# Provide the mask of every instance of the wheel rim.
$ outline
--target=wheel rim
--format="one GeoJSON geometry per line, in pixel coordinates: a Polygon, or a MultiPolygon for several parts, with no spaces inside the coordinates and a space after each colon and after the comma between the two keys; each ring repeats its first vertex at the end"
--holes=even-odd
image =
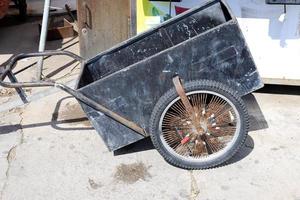
{"type": "Polygon", "coordinates": [[[210,91],[200,91],[187,92],[187,96],[194,110],[195,120],[192,120],[179,97],[173,100],[165,109],[161,116],[159,124],[160,138],[165,148],[175,157],[192,162],[201,162],[211,160],[221,156],[230,149],[231,149],[237,139],[241,124],[240,116],[234,104],[226,97],[218,93],[210,91]]]}

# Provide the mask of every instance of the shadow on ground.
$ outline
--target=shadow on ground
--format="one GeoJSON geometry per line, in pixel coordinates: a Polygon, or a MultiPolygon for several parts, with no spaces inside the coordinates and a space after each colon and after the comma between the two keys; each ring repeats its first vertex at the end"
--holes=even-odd
{"type": "Polygon", "coordinates": [[[3,134],[8,134],[12,132],[16,131],[20,129],[34,128],[35,127],[50,126],[55,129],[58,130],[68,131],[81,130],[93,130],[93,128],[90,124],[89,121],[81,109],[79,104],[76,103],[71,105],[62,106],[63,101],[65,101],[73,97],[69,96],[64,98],[63,98],[58,101],[54,110],[52,114],[52,118],[51,121],[47,122],[36,123],[30,124],[26,124],[0,125],[0,135],[3,134]],[[74,124],[77,126],[62,126],[64,125],[68,125],[70,124],[74,124]]]}
{"type": "MultiPolygon", "coordinates": [[[[68,109],[67,107],[68,113],[62,113],[61,108],[67,106],[63,106],[63,101],[67,100],[73,97],[65,97],[58,101],[52,115],[52,120],[49,122],[30,124],[20,125],[20,124],[0,126],[0,134],[6,134],[10,132],[15,131],[21,128],[23,129],[35,127],[46,126],[50,126],[55,129],[60,130],[68,131],[77,130],[87,130],[94,129],[90,126],[87,126],[83,123],[88,123],[88,119],[84,116],[85,117],[77,117],[76,111],[79,107],[75,109],[70,107],[68,109]],[[69,127],[65,127],[61,125],[69,123],[80,123],[84,126],[69,127]],[[60,114],[61,115],[67,118],[66,119],[58,120],[60,114]],[[68,118],[68,116],[72,116],[75,118],[68,118]]],[[[268,128],[268,125],[262,112],[253,94],[250,94],[243,97],[243,99],[248,109],[250,120],[250,130],[248,131],[253,131],[268,128]]],[[[146,138],[133,144],[127,146],[114,152],[114,156],[133,153],[155,149],[153,145],[150,138],[146,138]]],[[[231,164],[239,161],[246,157],[250,154],[254,147],[254,142],[252,138],[248,136],[244,145],[239,151],[227,164],[231,164]]]]}
{"type": "MultiPolygon", "coordinates": [[[[29,53],[38,51],[39,39],[39,32],[38,25],[41,21],[41,18],[34,17],[29,19],[29,21],[25,23],[21,23],[16,19],[12,17],[7,17],[2,19],[0,25],[0,54],[14,54],[12,55],[23,53],[29,53]],[[20,38],[20,32],[22,36],[20,38]]],[[[61,47],[61,41],[54,41],[56,42],[47,43],[46,49],[56,49],[61,47]]]]}
{"type": "MultiPolygon", "coordinates": [[[[23,53],[30,53],[38,51],[40,35],[39,26],[41,23],[41,17],[28,17],[27,22],[20,22],[16,17],[12,16],[8,16],[0,20],[0,54],[14,54],[12,55],[23,53]]],[[[61,40],[56,40],[52,41],[47,41],[46,45],[46,49],[49,50],[59,49],[60,48],[67,43],[70,43],[70,41],[64,42],[61,40]]],[[[51,16],[50,21],[56,20],[60,20],[67,17],[70,21],[69,15],[62,15],[58,16],[51,16]]]]}
{"type": "Polygon", "coordinates": [[[249,116],[249,132],[268,128],[268,125],[266,120],[263,114],[255,97],[253,94],[248,94],[242,98],[247,108],[249,116]]]}
{"type": "MultiPolygon", "coordinates": [[[[115,151],[114,150],[114,155],[116,156],[133,153],[144,151],[151,150],[155,149],[150,138],[149,137],[144,139],[115,151]]],[[[251,136],[248,135],[244,144],[238,152],[228,161],[224,164],[220,165],[222,166],[229,165],[237,162],[245,158],[246,157],[253,151],[254,147],[254,141],[251,136]]]]}
{"type": "Polygon", "coordinates": [[[266,84],[263,88],[255,92],[258,93],[268,93],[275,94],[292,95],[300,95],[300,86],[294,86],[276,85],[266,84]]]}
{"type": "MultiPolygon", "coordinates": [[[[89,130],[93,129],[90,125],[86,125],[89,123],[87,118],[85,116],[81,117],[75,117],[78,116],[77,112],[82,112],[82,110],[78,111],[80,108],[78,104],[77,107],[69,107],[63,106],[63,102],[73,97],[68,96],[58,101],[52,115],[52,118],[50,122],[37,123],[31,124],[20,125],[20,124],[0,126],[0,134],[7,134],[11,132],[16,131],[22,128],[23,129],[44,126],[50,126],[55,129],[60,130],[68,131],[79,130],[89,130]],[[70,127],[66,127],[62,125],[70,123],[78,123],[83,126],[70,127]],[[62,107],[67,107],[63,109],[68,111],[66,113],[62,112],[62,107]],[[65,119],[58,120],[60,115],[65,119]]],[[[255,98],[251,93],[243,98],[248,109],[249,114],[250,118],[250,131],[258,130],[268,128],[268,126],[263,114],[255,98]]],[[[155,149],[149,137],[115,151],[113,155],[120,155],[133,153],[155,149]]],[[[228,162],[229,164],[237,162],[250,154],[254,147],[254,142],[252,138],[248,136],[244,145],[238,153],[228,162]]]]}

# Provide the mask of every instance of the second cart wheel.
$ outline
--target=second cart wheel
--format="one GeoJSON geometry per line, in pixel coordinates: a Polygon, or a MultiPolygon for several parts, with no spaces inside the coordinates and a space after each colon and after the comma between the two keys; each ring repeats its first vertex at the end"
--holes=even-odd
{"type": "Polygon", "coordinates": [[[232,157],[242,145],[247,137],[248,121],[248,116],[246,108],[240,97],[231,89],[225,85],[214,81],[204,80],[189,82],[183,85],[183,88],[191,109],[189,110],[175,88],[171,89],[159,99],[152,113],[150,123],[150,133],[153,144],[166,161],[178,167],[189,169],[205,169],[217,166],[223,163],[232,157]]]}

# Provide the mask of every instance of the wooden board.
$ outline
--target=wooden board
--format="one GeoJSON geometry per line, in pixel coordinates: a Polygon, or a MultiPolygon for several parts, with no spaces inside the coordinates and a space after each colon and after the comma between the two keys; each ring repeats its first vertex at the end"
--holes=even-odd
{"type": "Polygon", "coordinates": [[[80,51],[81,55],[85,58],[90,58],[103,51],[113,46],[122,41],[126,40],[130,35],[130,0],[77,0],[78,12],[78,21],[80,41],[80,51]]]}

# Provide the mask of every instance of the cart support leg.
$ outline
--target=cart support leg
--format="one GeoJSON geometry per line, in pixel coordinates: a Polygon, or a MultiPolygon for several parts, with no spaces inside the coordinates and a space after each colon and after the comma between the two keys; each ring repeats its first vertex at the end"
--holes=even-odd
{"type": "MultiPolygon", "coordinates": [[[[19,95],[24,104],[28,103],[26,94],[25,93],[23,89],[21,88],[15,88],[15,89],[19,95]]],[[[12,72],[8,72],[7,77],[8,75],[8,77],[12,83],[16,83],[17,81],[17,80],[13,73],[12,72]]]]}

